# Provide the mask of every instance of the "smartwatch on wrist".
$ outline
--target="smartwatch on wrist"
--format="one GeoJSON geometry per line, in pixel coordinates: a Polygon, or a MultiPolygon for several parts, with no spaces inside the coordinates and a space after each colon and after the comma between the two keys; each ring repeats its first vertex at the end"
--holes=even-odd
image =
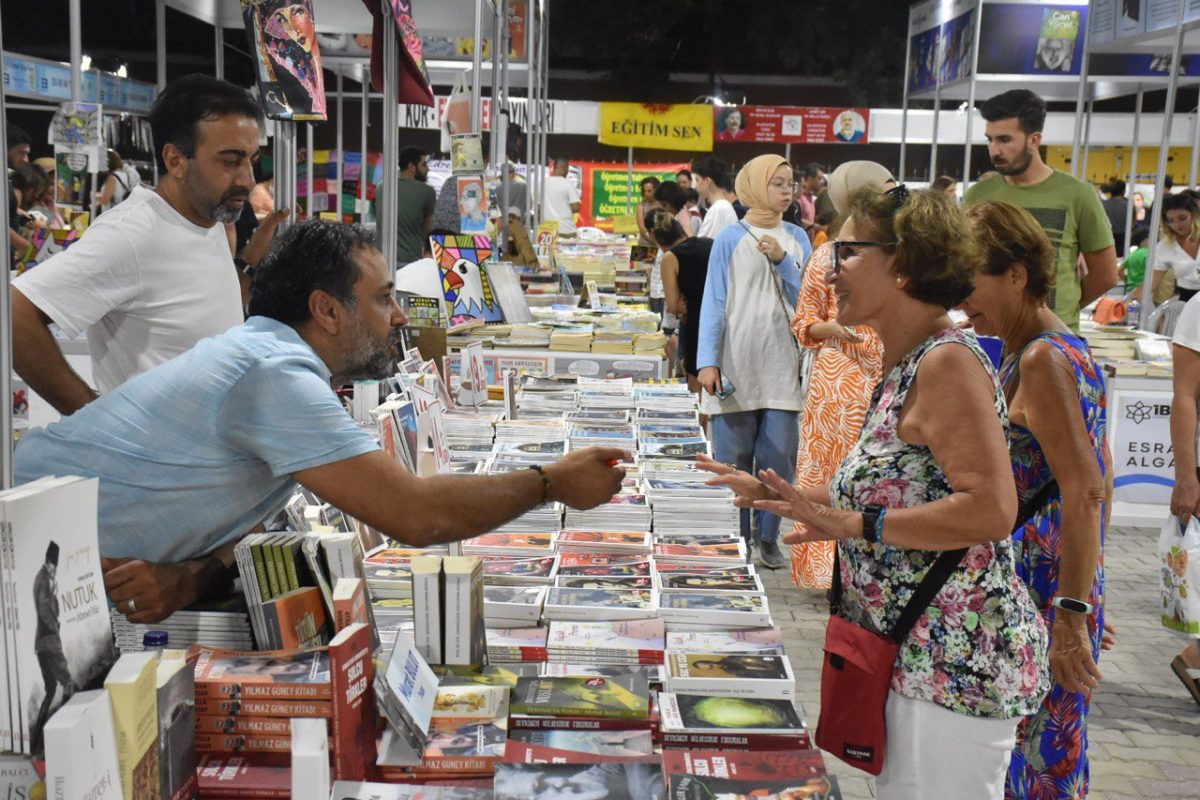
{"type": "Polygon", "coordinates": [[[887,509],[877,504],[866,505],[862,513],[862,535],[865,540],[874,544],[882,542],[882,536],[883,519],[887,509]]]}
{"type": "Polygon", "coordinates": [[[1075,613],[1085,615],[1090,615],[1093,610],[1093,605],[1087,602],[1072,598],[1063,596],[1057,596],[1052,603],[1053,607],[1075,613]]]}

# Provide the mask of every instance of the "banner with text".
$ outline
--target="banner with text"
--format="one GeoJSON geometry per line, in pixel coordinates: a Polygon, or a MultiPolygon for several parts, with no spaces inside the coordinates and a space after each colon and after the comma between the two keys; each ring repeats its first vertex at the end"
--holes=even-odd
{"type": "Polygon", "coordinates": [[[1170,437],[1171,394],[1167,383],[1168,391],[1129,391],[1121,389],[1113,392],[1113,413],[1110,417],[1114,424],[1113,449],[1115,500],[1148,504],[1169,504],[1174,480],[1174,455],[1170,437]]]}
{"type": "Polygon", "coordinates": [[[616,102],[601,102],[600,109],[599,143],[618,146],[705,152],[712,151],[713,119],[710,106],[698,104],[647,104],[616,102]]]}
{"type": "Polygon", "coordinates": [[[582,179],[580,216],[584,225],[591,225],[600,220],[607,220],[628,214],[635,210],[640,199],[640,182],[647,177],[657,177],[660,181],[675,180],[678,170],[689,167],[688,163],[658,164],[635,164],[632,173],[633,197],[629,196],[629,172],[627,166],[617,163],[591,162],[575,163],[571,166],[581,168],[582,179]]]}
{"type": "Polygon", "coordinates": [[[776,143],[868,143],[869,110],[865,108],[841,108],[774,106],[726,106],[714,108],[715,141],[720,142],[738,141],[776,143]]]}

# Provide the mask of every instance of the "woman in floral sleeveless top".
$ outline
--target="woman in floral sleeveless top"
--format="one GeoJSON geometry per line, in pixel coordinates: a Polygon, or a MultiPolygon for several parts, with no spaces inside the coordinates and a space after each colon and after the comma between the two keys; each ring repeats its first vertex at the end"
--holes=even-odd
{"type": "Polygon", "coordinates": [[[1074,334],[1045,304],[1053,268],[1054,248],[1036,221],[1024,210],[1003,203],[982,202],[967,213],[984,258],[974,292],[963,306],[978,333],[1003,337],[1007,354],[1000,374],[1011,412],[1009,442],[1019,498],[1026,503],[1054,480],[1058,482],[1017,535],[1017,568],[1050,631],[1050,663],[1055,685],[1038,710],[1021,723],[1008,777],[1007,798],[1085,798],[1088,792],[1087,715],[1092,692],[1101,677],[1097,666],[1103,629],[1103,548],[1107,491],[1106,401],[1103,381],[1085,341],[1074,334]]]}
{"type": "Polygon", "coordinates": [[[886,709],[887,739],[883,770],[876,780],[876,798],[1001,798],[1019,719],[1036,710],[1049,687],[1045,627],[1016,571],[1010,534],[1018,510],[1006,440],[1005,401],[990,363],[970,335],[954,327],[946,313],[970,293],[976,258],[962,211],[944,194],[898,188],[884,194],[865,190],[852,196],[849,219],[840,232],[829,280],[839,300],[838,323],[874,327],[884,346],[883,373],[859,440],[826,487],[799,491],[772,473],[761,473],[762,483],[710,461],[701,462],[737,491],[741,502],[803,522],[807,532],[788,536],[789,541],[837,539],[843,595],[840,615],[874,632],[888,633],[929,568],[943,551],[967,548],[967,553],[899,648],[886,709]]]}

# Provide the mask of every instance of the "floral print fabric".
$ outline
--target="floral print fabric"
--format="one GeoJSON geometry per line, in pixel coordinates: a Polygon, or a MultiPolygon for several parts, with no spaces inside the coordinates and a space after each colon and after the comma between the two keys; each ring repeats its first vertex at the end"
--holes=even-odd
{"type": "MultiPolygon", "coordinates": [[[[1035,714],[1022,721],[1017,732],[1017,742],[1009,768],[1006,798],[1049,800],[1086,797],[1089,785],[1087,750],[1087,719],[1091,693],[1071,693],[1056,684],[1035,714]]],[[[1017,533],[1017,571],[1049,628],[1056,610],[1050,605],[1058,592],[1062,504],[1056,493],[1017,533]]],[[[1103,380],[1084,340],[1072,335],[1050,331],[1032,340],[1049,343],[1064,355],[1075,373],[1081,411],[1102,475],[1106,470],[1106,399],[1103,380]]],[[[1043,452],[1031,431],[1013,424],[1008,435],[1019,499],[1023,504],[1053,478],[1043,452]]],[[[1094,658],[1099,658],[1103,619],[1104,564],[1103,553],[1105,514],[1101,515],[1101,556],[1088,600],[1095,608],[1087,623],[1094,658]]],[[[1016,389],[1020,353],[1008,356],[1001,368],[1001,380],[1010,396],[1016,389]]]]}
{"type": "MultiPolygon", "coordinates": [[[[816,249],[804,273],[792,329],[801,346],[815,350],[801,422],[796,474],[797,489],[826,485],[857,439],[862,428],[872,391],[881,376],[882,344],[874,330],[863,325],[852,329],[863,341],[854,343],[835,338],[814,340],[809,334],[811,324],[837,320],[837,297],[824,277],[831,264],[832,244],[827,243],[816,249]]],[[[798,587],[820,589],[830,588],[834,558],[834,541],[818,541],[791,545],[792,580],[798,587]]],[[[792,530],[803,533],[806,527],[797,522],[792,530]]]]}
{"type": "MultiPolygon", "coordinates": [[[[893,672],[891,689],[904,697],[931,701],[957,713],[993,718],[1025,716],[1035,711],[1049,688],[1046,627],[1016,573],[1012,542],[1007,540],[973,546],[904,641],[893,672]]],[[[950,327],[926,340],[897,364],[878,387],[859,440],[835,474],[830,488],[833,507],[857,511],[872,503],[896,510],[932,502],[953,493],[946,477],[927,447],[905,443],[897,433],[900,411],[924,356],[937,346],[952,344],[969,347],[996,382],[995,409],[1007,431],[1007,406],[989,361],[971,334],[950,327]]],[[[890,632],[908,600],[940,553],[872,543],[856,538],[839,542],[843,596],[841,614],[848,620],[875,632],[890,632]]]]}

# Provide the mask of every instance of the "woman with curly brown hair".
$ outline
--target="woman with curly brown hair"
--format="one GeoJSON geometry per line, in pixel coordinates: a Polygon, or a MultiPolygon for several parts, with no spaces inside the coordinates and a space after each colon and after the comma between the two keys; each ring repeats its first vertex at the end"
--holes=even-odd
{"type": "Polygon", "coordinates": [[[828,486],[799,491],[771,471],[760,472],[761,481],[708,459],[698,462],[739,494],[738,502],[802,522],[806,533],[787,536],[788,541],[837,540],[841,596],[836,615],[875,634],[891,634],[910,598],[943,552],[960,550],[948,578],[899,645],[886,706],[886,750],[876,787],[877,798],[1001,798],[1019,719],[1037,710],[1048,688],[1045,627],[1015,569],[1011,531],[1018,511],[1006,438],[1006,402],[990,362],[971,334],[954,326],[947,313],[970,294],[977,260],[962,211],[943,192],[909,192],[902,186],[885,193],[866,188],[852,196],[849,217],[835,242],[829,280],[838,298],[838,321],[846,325],[870,325],[883,341],[883,379],[873,397],[861,435],[828,486]]]}

